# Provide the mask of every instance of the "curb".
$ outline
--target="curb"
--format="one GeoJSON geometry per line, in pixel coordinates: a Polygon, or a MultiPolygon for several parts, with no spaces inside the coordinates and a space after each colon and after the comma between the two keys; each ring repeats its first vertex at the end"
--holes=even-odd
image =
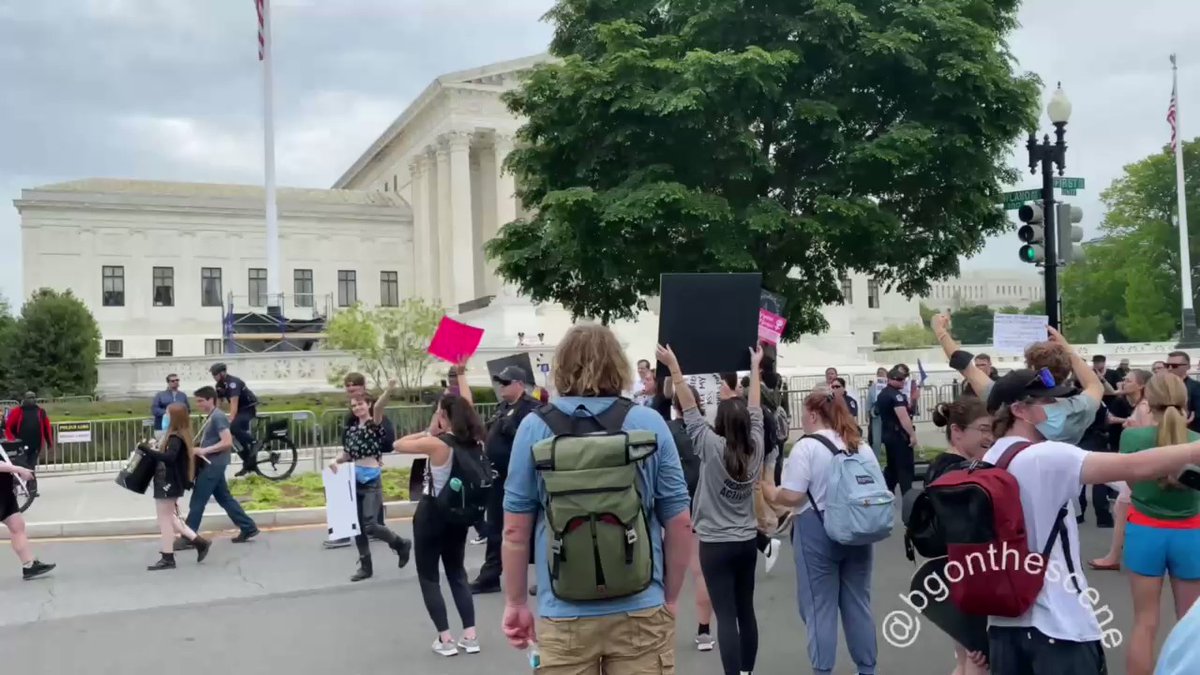
{"type": "MultiPolygon", "coordinates": [[[[26,530],[29,537],[35,539],[137,536],[144,535],[155,535],[159,533],[156,517],[144,517],[140,518],[34,523],[27,523],[26,530]]],[[[320,524],[326,523],[326,507],[247,511],[261,529],[320,524]]],[[[208,532],[234,529],[235,527],[224,512],[207,510],[205,514],[203,531],[208,532]]],[[[415,513],[417,502],[385,502],[385,517],[390,519],[411,517],[415,513]]],[[[7,529],[0,529],[0,541],[7,540],[9,536],[7,529]]]]}

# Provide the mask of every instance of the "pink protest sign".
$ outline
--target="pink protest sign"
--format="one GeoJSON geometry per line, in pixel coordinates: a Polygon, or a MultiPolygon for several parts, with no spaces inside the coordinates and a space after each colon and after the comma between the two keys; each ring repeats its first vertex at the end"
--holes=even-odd
{"type": "Polygon", "coordinates": [[[778,344],[785,329],[787,324],[787,320],[765,309],[760,309],[758,336],[760,340],[774,344],[778,344]]]}
{"type": "Polygon", "coordinates": [[[456,364],[473,355],[477,350],[480,344],[484,333],[483,329],[477,328],[454,320],[448,317],[443,317],[428,348],[428,353],[447,362],[456,364]]]}

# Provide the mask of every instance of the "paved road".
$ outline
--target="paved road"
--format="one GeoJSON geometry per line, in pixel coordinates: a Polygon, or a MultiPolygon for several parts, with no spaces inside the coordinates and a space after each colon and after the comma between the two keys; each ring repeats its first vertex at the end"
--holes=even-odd
{"type": "MultiPolygon", "coordinates": [[[[428,651],[434,633],[423,608],[412,565],[402,571],[387,563],[390,553],[377,543],[377,578],[351,586],[355,555],[352,549],[320,550],[320,529],[269,532],[250,544],[237,546],[222,537],[204,565],[196,565],[190,555],[180,554],[179,570],[149,574],[143,568],[156,557],[156,539],[39,542],[40,556],[61,564],[53,577],[28,583],[20,581],[8,553],[0,551],[0,648],[6,672],[34,675],[84,672],[93,675],[164,672],[174,675],[211,675],[215,662],[241,674],[371,674],[395,672],[425,675],[465,675],[486,669],[493,675],[524,673],[522,656],[504,644],[498,628],[503,599],[498,594],[481,598],[477,608],[484,654],[444,659],[428,651]]],[[[761,577],[756,599],[762,635],[758,674],[809,673],[804,630],[795,610],[793,568],[788,550],[771,577],[761,577]]],[[[950,671],[952,645],[934,627],[925,626],[913,646],[900,650],[881,640],[879,673],[942,673],[950,671]]],[[[874,603],[877,620],[904,606],[896,594],[906,589],[913,567],[904,559],[898,535],[877,547],[874,603]]],[[[690,601],[681,602],[678,672],[688,675],[716,675],[720,670],[717,653],[697,654],[690,643],[695,621],[690,601]]],[[[1125,578],[1113,572],[1088,576],[1116,617],[1113,626],[1127,634],[1133,617],[1125,578]]],[[[1083,534],[1085,554],[1092,556],[1107,546],[1107,532],[1088,527],[1083,534]]],[[[1109,651],[1110,673],[1124,674],[1123,649],[1109,651]]],[[[836,673],[854,672],[843,647],[836,673]]],[[[479,565],[482,547],[470,547],[469,565],[479,565]]],[[[407,534],[407,522],[392,523],[407,534]]],[[[1163,626],[1174,624],[1164,611],[1163,626]]]]}

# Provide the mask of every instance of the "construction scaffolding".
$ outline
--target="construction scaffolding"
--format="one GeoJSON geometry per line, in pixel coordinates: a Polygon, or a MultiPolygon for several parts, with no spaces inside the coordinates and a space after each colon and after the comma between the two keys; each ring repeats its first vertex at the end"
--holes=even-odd
{"type": "Polygon", "coordinates": [[[222,330],[225,353],[296,352],[318,350],[326,336],[325,327],[333,306],[333,295],[315,296],[310,294],[298,295],[280,295],[274,299],[262,294],[254,296],[236,296],[230,292],[225,308],[222,330]],[[284,316],[285,309],[292,318],[284,316]]]}

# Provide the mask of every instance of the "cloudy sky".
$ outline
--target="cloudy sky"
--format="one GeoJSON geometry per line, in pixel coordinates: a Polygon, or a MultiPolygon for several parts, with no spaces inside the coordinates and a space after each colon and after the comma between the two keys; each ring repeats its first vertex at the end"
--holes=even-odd
{"type": "MultiPolygon", "coordinates": [[[[21,298],[19,218],[11,204],[22,188],[92,176],[188,181],[255,183],[261,181],[261,117],[253,0],[0,0],[0,236],[11,245],[0,249],[0,294],[21,298]]],[[[551,29],[538,20],[554,0],[274,0],[277,117],[277,162],[281,185],[328,187],[432,79],[440,74],[545,51],[551,29]]],[[[1078,196],[1090,237],[1102,213],[1098,195],[1129,163],[1161,149],[1169,137],[1165,114],[1170,94],[1169,52],[1180,51],[1182,119],[1186,136],[1200,135],[1200,53],[1193,36],[1200,23],[1200,4],[1187,0],[1027,0],[1012,45],[1023,69],[1039,74],[1049,89],[1060,80],[1075,107],[1069,128],[1068,175],[1085,177],[1088,188],[1078,196]]],[[[994,240],[966,268],[1018,268],[1015,233],[994,240]]],[[[1016,188],[1037,187],[1038,181],[1030,175],[1016,188]]],[[[1025,166],[1026,159],[1014,149],[1013,166],[1025,166]]]]}

